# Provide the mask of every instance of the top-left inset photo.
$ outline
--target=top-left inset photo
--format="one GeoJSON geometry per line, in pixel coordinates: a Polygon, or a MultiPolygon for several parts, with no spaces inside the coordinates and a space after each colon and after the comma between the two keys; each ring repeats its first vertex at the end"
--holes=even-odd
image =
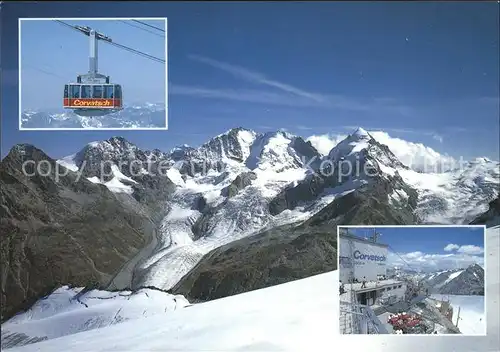
{"type": "Polygon", "coordinates": [[[19,26],[19,130],[168,130],[167,18],[20,18],[19,26]]]}

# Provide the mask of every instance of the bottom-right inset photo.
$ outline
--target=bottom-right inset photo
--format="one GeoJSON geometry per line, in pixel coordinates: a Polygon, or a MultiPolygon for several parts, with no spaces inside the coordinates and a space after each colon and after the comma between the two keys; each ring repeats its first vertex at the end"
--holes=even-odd
{"type": "Polygon", "coordinates": [[[485,226],[425,226],[338,226],[339,308],[339,326],[341,334],[377,334],[432,335],[454,334],[465,335],[486,335],[485,276],[485,226]]]}

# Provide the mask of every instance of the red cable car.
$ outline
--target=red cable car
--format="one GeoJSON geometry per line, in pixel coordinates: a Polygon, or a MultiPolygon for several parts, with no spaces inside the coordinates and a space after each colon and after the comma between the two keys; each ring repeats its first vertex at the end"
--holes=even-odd
{"type": "Polygon", "coordinates": [[[67,109],[72,109],[76,114],[86,116],[102,116],[122,109],[122,94],[121,85],[117,84],[81,83],[71,83],[65,85],[64,92],[63,107],[67,109]]]}
{"type": "Polygon", "coordinates": [[[98,73],[98,40],[103,40],[109,42],[113,42],[110,38],[88,27],[75,26],[76,29],[90,37],[89,70],[87,74],[77,76],[77,82],[66,84],[64,88],[63,107],[67,109],[72,109],[76,114],[84,116],[103,116],[117,111],[122,110],[122,88],[120,84],[114,84],[110,83],[110,77],[98,73]]]}

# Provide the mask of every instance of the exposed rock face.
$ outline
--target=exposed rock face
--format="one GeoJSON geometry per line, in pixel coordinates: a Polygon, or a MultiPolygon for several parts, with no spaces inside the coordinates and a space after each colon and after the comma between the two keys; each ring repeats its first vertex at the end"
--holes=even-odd
{"type": "Polygon", "coordinates": [[[236,195],[239,191],[248,186],[257,178],[254,172],[246,172],[238,175],[230,185],[222,190],[222,195],[230,198],[236,195]]]}
{"type": "Polygon", "coordinates": [[[2,279],[1,316],[3,320],[28,307],[40,297],[49,293],[56,287],[69,283],[84,286],[92,282],[106,283],[114,272],[145,245],[146,238],[141,229],[149,220],[142,212],[127,207],[111,192],[104,185],[94,184],[59,165],[40,150],[30,145],[16,145],[0,163],[0,209],[1,257],[2,279]],[[23,164],[27,161],[33,161],[27,164],[23,173],[23,164]],[[38,165],[40,172],[35,171],[38,165]]]}
{"type": "Polygon", "coordinates": [[[115,165],[122,174],[133,179],[142,175],[143,171],[151,171],[156,174],[162,173],[158,169],[159,166],[166,168],[172,164],[168,155],[156,149],[152,151],[144,151],[139,148],[122,137],[113,137],[107,140],[99,142],[89,143],[72,158],[75,165],[81,171],[83,176],[89,178],[95,177],[105,182],[114,177],[111,165],[115,165]]]}
{"type": "Polygon", "coordinates": [[[500,196],[492,200],[489,204],[489,209],[484,213],[474,219],[470,224],[484,224],[488,227],[491,227],[500,225],[500,196]]]}
{"type": "Polygon", "coordinates": [[[168,210],[168,201],[175,190],[175,186],[168,177],[160,175],[152,175],[146,174],[134,179],[138,182],[131,185],[133,190],[132,197],[138,202],[145,205],[149,208],[151,215],[159,218],[165,214],[168,210]]]}
{"type": "Polygon", "coordinates": [[[330,180],[314,174],[309,176],[302,182],[295,186],[288,187],[278,194],[269,204],[269,210],[272,215],[276,215],[287,209],[294,209],[301,202],[314,200],[324,191],[328,184],[334,184],[330,180]]]}
{"type": "Polygon", "coordinates": [[[380,179],[372,183],[363,186],[335,200],[306,222],[313,224],[321,224],[325,221],[333,226],[338,224],[349,225],[395,225],[418,224],[419,220],[414,211],[418,195],[411,187],[403,188],[408,197],[404,202],[400,203],[394,201],[387,196],[392,192],[394,185],[398,183],[396,180],[389,178],[387,179],[380,179]]]}
{"type": "Polygon", "coordinates": [[[328,227],[311,227],[303,224],[302,226],[284,226],[272,229],[251,237],[242,239],[216,249],[205,256],[196,267],[190,272],[171,290],[175,293],[185,295],[189,299],[197,301],[211,300],[283,283],[336,269],[336,241],[335,228],[328,227]]]}

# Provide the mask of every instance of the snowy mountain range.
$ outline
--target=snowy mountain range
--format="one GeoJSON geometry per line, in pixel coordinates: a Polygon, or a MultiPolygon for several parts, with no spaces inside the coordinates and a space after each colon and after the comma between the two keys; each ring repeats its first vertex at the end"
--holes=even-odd
{"type": "Polygon", "coordinates": [[[189,298],[212,299],[305,277],[336,268],[336,246],[334,242],[336,224],[371,224],[466,223],[487,210],[489,201],[497,196],[500,179],[499,163],[482,158],[469,163],[464,168],[431,174],[414,171],[403,164],[387,146],[379,142],[360,127],[323,156],[304,138],[283,131],[259,133],[242,128],[235,128],[213,138],[199,147],[181,146],[170,151],[144,150],[121,137],[90,143],[76,153],[55,161],[33,146],[17,145],[1,163],[2,208],[7,220],[1,224],[2,233],[7,233],[11,246],[3,247],[2,264],[11,268],[13,286],[4,286],[2,299],[13,312],[26,308],[39,297],[50,293],[55,285],[68,284],[83,285],[90,280],[98,281],[103,288],[119,290],[149,286],[183,293],[189,298]],[[59,178],[54,172],[48,177],[27,177],[19,171],[23,161],[35,157],[60,166],[68,175],[59,178]],[[62,258],[56,267],[46,263],[56,275],[51,281],[46,277],[35,285],[21,279],[27,271],[35,281],[40,262],[47,263],[48,258],[62,258]],[[47,240],[48,231],[73,234],[64,247],[79,254],[79,262],[47,240]],[[120,233],[121,243],[107,241],[106,233],[120,233]],[[70,265],[79,265],[81,274],[76,278],[70,265]],[[103,233],[101,224],[109,218],[113,219],[103,233]],[[17,240],[16,233],[26,233],[22,240],[17,240]],[[323,265],[317,265],[317,257],[323,258],[323,265]],[[99,243],[91,243],[100,232],[99,243]],[[263,266],[276,268],[262,272],[263,266]],[[116,245],[124,248],[117,254],[116,245]],[[30,192],[37,197],[26,197],[30,192]]]}
{"type": "Polygon", "coordinates": [[[77,115],[73,111],[56,109],[52,110],[24,110],[21,117],[21,128],[63,129],[78,128],[98,128],[113,129],[122,128],[126,129],[147,128],[166,128],[166,109],[164,104],[150,103],[145,104],[125,106],[123,110],[103,116],[96,116],[90,117],[77,115]]]}
{"type": "Polygon", "coordinates": [[[422,279],[429,288],[432,293],[458,295],[484,295],[485,288],[484,275],[485,277],[484,270],[480,265],[474,264],[464,269],[447,270],[428,274],[422,278],[422,279]]]}
{"type": "Polygon", "coordinates": [[[354,191],[377,186],[399,214],[385,221],[391,223],[435,222],[440,218],[445,223],[466,223],[486,206],[487,196],[494,197],[498,183],[498,164],[489,161],[469,163],[465,169],[430,175],[416,172],[403,165],[385,145],[379,143],[361,127],[331,150],[327,156],[322,156],[302,138],[282,131],[260,134],[241,128],[235,128],[212,139],[198,148],[184,146],[165,153],[158,151],[143,151],[121,137],[89,144],[78,153],[62,159],[60,163],[74,170],[82,171],[87,178],[93,182],[100,180],[113,191],[133,194],[137,184],[143,184],[145,175],[157,174],[162,166],[166,168],[165,175],[176,187],[166,203],[168,210],[163,218],[156,251],[141,263],[137,285],[153,285],[166,289],[171,288],[211,250],[258,232],[289,223],[307,220],[335,201],[354,191]],[[96,166],[109,161],[109,170],[101,170],[96,166]]]}

